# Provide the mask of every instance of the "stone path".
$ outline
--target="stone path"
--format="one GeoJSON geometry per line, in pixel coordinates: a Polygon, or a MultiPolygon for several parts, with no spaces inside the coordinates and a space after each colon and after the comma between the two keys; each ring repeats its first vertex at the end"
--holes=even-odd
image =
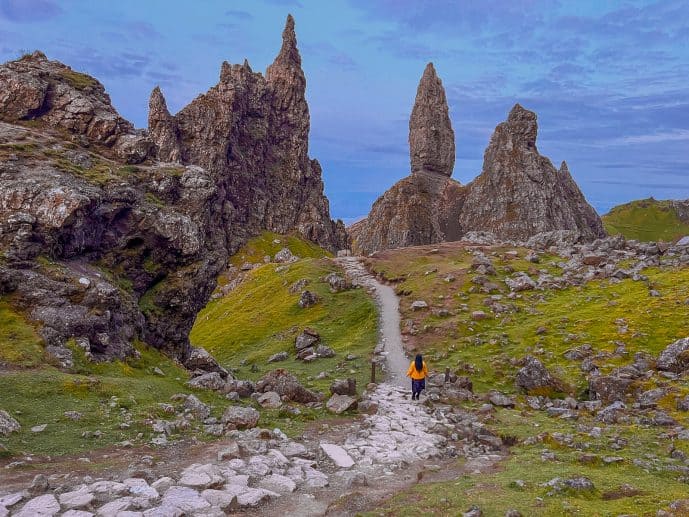
{"type": "MultiPolygon", "coordinates": [[[[462,452],[453,444],[460,440],[457,430],[462,426],[473,425],[470,413],[435,408],[420,401],[412,401],[404,377],[408,362],[402,351],[397,298],[391,288],[382,285],[369,275],[356,258],[337,259],[352,280],[374,293],[381,307],[381,339],[378,349],[387,364],[388,379],[364,395],[375,411],[324,436],[306,437],[298,441],[291,440],[279,430],[256,429],[231,432],[227,440],[218,444],[217,460],[193,463],[154,480],[142,475],[115,479],[67,479],[38,477],[28,490],[5,495],[0,487],[0,515],[87,517],[145,517],[220,516],[236,510],[264,515],[279,514],[324,515],[330,502],[362,485],[375,486],[393,483],[397,472],[419,462],[450,457],[471,452],[466,446],[462,452]]],[[[471,456],[484,455],[488,462],[500,459],[478,447],[471,456]]]]}

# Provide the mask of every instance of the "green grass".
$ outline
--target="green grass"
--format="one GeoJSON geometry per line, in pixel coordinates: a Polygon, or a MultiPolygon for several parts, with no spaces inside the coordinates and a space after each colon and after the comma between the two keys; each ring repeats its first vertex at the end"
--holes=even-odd
{"type": "Polygon", "coordinates": [[[26,321],[22,314],[15,310],[7,299],[0,298],[0,364],[5,363],[21,367],[31,367],[42,363],[43,355],[43,349],[40,338],[33,326],[26,321]]]}
{"type": "MultiPolygon", "coordinates": [[[[357,379],[359,388],[364,385],[369,372],[369,358],[377,340],[377,315],[375,305],[363,290],[354,289],[332,294],[322,278],[330,272],[340,272],[338,267],[327,258],[303,258],[278,273],[276,263],[263,265],[249,272],[246,279],[226,296],[210,302],[200,313],[190,335],[193,344],[207,349],[226,367],[237,369],[240,378],[256,379],[269,370],[280,367],[285,368],[296,375],[307,385],[320,390],[327,390],[331,380],[312,381],[308,379],[326,370],[331,372],[331,378],[352,376],[357,379]],[[311,363],[304,363],[294,358],[294,338],[305,327],[312,327],[320,333],[322,342],[336,352],[336,357],[319,359],[311,363]],[[310,279],[307,289],[314,291],[321,297],[321,301],[313,307],[302,309],[297,304],[301,292],[289,293],[290,286],[302,278],[310,279]],[[267,365],[266,360],[272,355],[287,350],[290,360],[267,365]],[[350,353],[360,356],[356,361],[344,361],[344,357],[350,353]],[[253,372],[248,365],[255,365],[253,372]],[[240,367],[243,361],[247,367],[240,367]]],[[[326,253],[311,244],[293,237],[284,237],[273,234],[265,234],[252,242],[238,254],[240,263],[275,252],[288,244],[293,253],[300,256],[322,256],[326,253]],[[271,244],[274,239],[282,240],[280,244],[271,244]]]]}
{"type": "Polygon", "coordinates": [[[90,87],[92,87],[98,84],[95,79],[85,74],[66,69],[61,71],[60,74],[65,80],[69,84],[73,87],[78,90],[84,90],[90,87]]]}
{"type": "Polygon", "coordinates": [[[264,232],[259,236],[251,240],[231,258],[230,263],[236,266],[240,266],[246,262],[253,263],[263,263],[264,257],[269,255],[272,259],[277,252],[286,247],[290,249],[294,255],[300,258],[317,258],[331,256],[328,252],[317,245],[311,242],[294,235],[285,236],[270,232],[264,232]]]}
{"type": "MultiPolygon", "coordinates": [[[[517,437],[520,444],[511,448],[511,456],[499,472],[472,476],[463,476],[448,482],[417,485],[414,489],[380,505],[373,515],[410,515],[415,514],[458,515],[476,503],[487,516],[503,515],[507,509],[516,508],[524,515],[654,515],[656,510],[686,496],[687,486],[680,472],[668,470],[684,464],[669,455],[672,442],[663,436],[666,430],[633,420],[629,423],[606,426],[584,412],[576,422],[562,420],[525,407],[524,398],[514,385],[519,359],[528,354],[535,355],[581,399],[586,397],[587,377],[580,369],[580,362],[564,359],[563,352],[589,342],[596,352],[612,353],[622,341],[629,355],[597,358],[602,374],[633,361],[634,353],[644,351],[656,357],[667,345],[689,334],[689,269],[652,268],[643,271],[649,282],[603,280],[560,290],[524,291],[517,300],[507,300],[504,282],[508,267],[518,271],[541,270],[557,273],[559,258],[545,255],[537,265],[524,261],[525,251],[518,249],[519,258],[509,259],[502,248],[488,250],[498,273],[488,279],[504,288],[502,303],[515,305],[516,311],[494,317],[483,302],[489,295],[477,292],[472,280],[477,275],[469,268],[472,256],[462,248],[448,243],[432,254],[429,247],[386,251],[369,260],[369,267],[394,283],[401,296],[402,321],[413,320],[419,334],[407,336],[412,345],[425,354],[431,370],[443,371],[446,366],[460,374],[469,375],[478,394],[493,389],[516,395],[519,405],[516,410],[501,410],[486,424],[497,434],[517,437]],[[540,485],[553,478],[585,474],[596,486],[594,493],[548,495],[548,489],[540,485]],[[446,308],[452,315],[441,319],[429,311],[411,311],[412,300],[425,299],[432,308],[446,308]],[[626,482],[644,493],[612,500],[613,492],[626,482]],[[604,435],[596,439],[581,430],[580,426],[602,426],[604,435]],[[522,445],[522,440],[545,432],[545,442],[530,446],[522,445]],[[558,443],[557,433],[573,435],[576,448],[558,443]],[[620,451],[609,447],[615,434],[629,441],[620,451]],[[470,312],[483,309],[490,317],[481,321],[471,321],[470,312]],[[652,458],[654,467],[647,469],[634,465],[633,460],[652,458]],[[600,460],[589,465],[579,461],[583,453],[595,454],[600,460]],[[622,456],[622,464],[605,465],[601,460],[605,456],[622,456]],[[556,452],[556,462],[540,460],[544,448],[556,452]],[[627,332],[619,332],[617,320],[626,319],[627,332]],[[649,297],[649,286],[659,290],[662,297],[649,297]],[[527,483],[523,489],[513,485],[518,478],[527,483]],[[456,277],[454,282],[444,282],[448,273],[456,277]],[[545,327],[545,334],[537,334],[538,327],[545,327]]],[[[665,385],[674,390],[658,404],[684,427],[689,424],[688,415],[675,409],[675,399],[689,394],[687,383],[654,378],[636,381],[641,391],[665,385]]],[[[675,440],[673,446],[689,454],[689,443],[675,440]]],[[[474,409],[480,402],[467,405],[474,409]]]]}
{"type": "Polygon", "coordinates": [[[657,200],[652,198],[634,201],[615,207],[607,214],[602,217],[606,231],[611,235],[621,234],[628,239],[634,239],[642,241],[672,241],[689,234],[689,223],[681,220],[669,201],[657,200]]]}

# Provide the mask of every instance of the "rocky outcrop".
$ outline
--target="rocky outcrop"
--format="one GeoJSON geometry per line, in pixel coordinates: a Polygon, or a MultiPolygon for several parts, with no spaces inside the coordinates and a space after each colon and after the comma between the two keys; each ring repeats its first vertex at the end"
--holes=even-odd
{"type": "Polygon", "coordinates": [[[440,242],[447,240],[456,240],[460,235],[456,222],[463,200],[463,189],[459,183],[449,178],[452,173],[455,157],[454,133],[451,126],[445,92],[432,63],[428,63],[420,81],[409,124],[409,139],[411,163],[411,175],[401,180],[376,200],[368,217],[350,227],[354,249],[360,253],[370,253],[376,250],[440,242]]]}
{"type": "Polygon", "coordinates": [[[499,240],[524,242],[536,235],[568,232],[574,241],[590,241],[606,235],[601,219],[585,199],[571,175],[564,161],[558,171],[547,158],[540,155],[536,147],[537,127],[536,114],[517,105],[511,110],[507,121],[498,125],[485,152],[483,172],[465,187],[449,179],[454,161],[454,137],[449,122],[444,92],[433,68],[429,64],[421,81],[410,123],[410,142],[412,161],[412,175],[396,184],[375,202],[368,217],[349,228],[356,251],[366,253],[383,249],[458,240],[478,232],[487,232],[499,240]],[[452,159],[447,158],[451,149],[452,159]]]}
{"type": "Polygon", "coordinates": [[[605,236],[602,222],[594,210],[587,202],[572,177],[564,161],[558,171],[547,158],[540,155],[536,146],[537,130],[537,115],[517,104],[511,110],[507,120],[497,126],[484,155],[483,171],[467,188],[467,195],[458,221],[463,231],[490,231],[502,240],[524,241],[536,234],[557,230],[573,230],[578,232],[582,240],[588,241],[605,236]]]}
{"type": "Polygon", "coordinates": [[[451,125],[445,91],[432,63],[428,63],[418,86],[415,102],[409,122],[409,140],[412,174],[423,172],[429,172],[441,174],[449,177],[452,173],[455,160],[455,136],[451,125]]]}
{"type": "Polygon", "coordinates": [[[267,230],[283,233],[296,232],[333,251],[348,246],[343,224],[331,222],[318,162],[308,157],[309,114],[305,98],[305,81],[294,32],[294,19],[288,17],[281,50],[265,77],[244,65],[222,65],[219,83],[174,116],[169,113],[161,89],[155,88],[150,99],[149,131],[137,131],[115,111],[101,83],[47,58],[40,51],[0,67],[0,124],[0,295],[11,293],[14,305],[36,322],[52,354],[67,366],[70,362],[69,341],[96,358],[122,357],[134,353],[132,343],[139,339],[185,361],[192,351],[187,337],[197,314],[211,296],[217,275],[226,267],[227,260],[248,238],[267,230]]]}

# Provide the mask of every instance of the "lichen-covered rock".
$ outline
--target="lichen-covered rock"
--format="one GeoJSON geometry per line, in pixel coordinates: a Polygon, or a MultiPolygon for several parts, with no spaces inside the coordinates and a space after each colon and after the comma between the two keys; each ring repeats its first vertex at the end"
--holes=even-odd
{"type": "Polygon", "coordinates": [[[254,409],[249,407],[233,406],[229,406],[222,415],[222,423],[231,424],[241,429],[248,428],[252,428],[256,426],[260,417],[260,413],[254,409]]]}
{"type": "Polygon", "coordinates": [[[10,414],[3,410],[0,410],[0,435],[7,436],[13,432],[17,432],[21,430],[21,426],[10,414]]]}
{"type": "Polygon", "coordinates": [[[516,386],[524,390],[528,393],[544,389],[553,390],[563,390],[562,383],[552,375],[540,361],[532,356],[527,356],[524,360],[524,364],[517,373],[515,381],[516,386]]]}
{"type": "Polygon", "coordinates": [[[676,372],[682,372],[689,369],[689,337],[680,339],[667,346],[661,353],[658,358],[656,364],[657,369],[662,370],[676,372]]]}

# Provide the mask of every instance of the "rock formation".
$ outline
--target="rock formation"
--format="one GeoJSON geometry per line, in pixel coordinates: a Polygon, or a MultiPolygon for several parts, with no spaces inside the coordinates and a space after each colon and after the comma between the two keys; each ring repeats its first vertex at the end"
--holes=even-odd
{"type": "Polygon", "coordinates": [[[455,160],[455,136],[451,125],[445,91],[432,63],[428,63],[420,80],[414,105],[409,122],[409,140],[412,174],[425,171],[451,176],[455,160]]]}
{"type": "Polygon", "coordinates": [[[449,178],[454,160],[454,144],[444,91],[430,63],[421,80],[410,122],[410,143],[412,174],[396,184],[375,202],[368,217],[349,228],[356,251],[363,253],[390,248],[458,240],[469,232],[487,232],[502,240],[526,241],[539,233],[565,230],[574,233],[576,239],[588,241],[605,236],[602,221],[585,199],[572,177],[564,161],[558,171],[548,159],[539,154],[536,145],[537,129],[536,114],[517,105],[511,110],[507,121],[498,125],[485,152],[483,170],[475,180],[463,187],[449,178]]]}
{"type": "Polygon", "coordinates": [[[459,220],[463,232],[474,231],[488,231],[505,240],[525,241],[536,234],[556,230],[576,230],[582,240],[591,240],[605,236],[602,222],[592,207],[588,204],[569,172],[567,165],[564,161],[558,171],[547,158],[540,155],[536,146],[537,130],[537,115],[516,103],[510,112],[507,120],[497,126],[484,155],[483,171],[467,188],[467,194],[459,220]]]}
{"type": "Polygon", "coordinates": [[[199,310],[205,305],[229,256],[250,237],[266,230],[282,233],[296,232],[333,251],[348,246],[343,224],[331,222],[318,162],[308,157],[309,114],[305,98],[305,81],[290,15],[284,32],[282,49],[264,77],[244,65],[222,65],[219,83],[174,116],[169,113],[161,90],[155,87],[150,98],[149,131],[137,131],[115,111],[101,83],[47,58],[40,51],[0,67],[0,141],[0,296],[11,294],[14,305],[38,324],[50,354],[66,366],[70,361],[69,342],[97,358],[123,357],[133,352],[132,343],[138,338],[185,361],[191,352],[187,336],[199,310]]]}
{"type": "Polygon", "coordinates": [[[411,165],[411,175],[401,180],[376,200],[368,217],[349,228],[357,252],[368,253],[376,250],[439,242],[458,239],[456,220],[463,196],[462,186],[448,177],[452,174],[455,158],[454,133],[451,126],[445,92],[432,63],[426,66],[419,84],[409,124],[409,138],[411,165]]]}

